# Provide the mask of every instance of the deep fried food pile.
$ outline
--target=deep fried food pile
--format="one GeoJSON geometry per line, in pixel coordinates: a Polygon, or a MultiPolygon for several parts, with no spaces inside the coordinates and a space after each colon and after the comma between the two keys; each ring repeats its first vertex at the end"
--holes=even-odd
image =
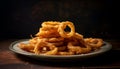
{"type": "Polygon", "coordinates": [[[69,21],[62,22],[52,21],[46,21],[41,24],[42,27],[40,27],[39,32],[35,35],[36,36],[32,38],[28,41],[30,42],[26,44],[25,43],[21,43],[20,42],[19,47],[22,49],[26,51],[35,53],[36,54],[52,55],[72,55],[83,54],[91,52],[96,50],[100,48],[103,44],[103,40],[99,38],[83,38],[83,35],[79,34],[80,33],[75,32],[75,28],[73,23],[69,21]],[[70,31],[65,31],[66,27],[69,27],[70,29],[70,31]]]}

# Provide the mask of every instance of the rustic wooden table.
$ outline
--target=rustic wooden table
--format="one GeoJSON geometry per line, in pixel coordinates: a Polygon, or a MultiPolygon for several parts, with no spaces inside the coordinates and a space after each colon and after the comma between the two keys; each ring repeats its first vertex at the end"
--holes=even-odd
{"type": "Polygon", "coordinates": [[[9,50],[9,47],[12,42],[17,40],[19,39],[3,39],[5,40],[0,40],[0,69],[78,69],[82,68],[85,69],[83,68],[87,69],[92,68],[92,69],[101,68],[107,69],[108,68],[120,68],[120,42],[117,40],[105,40],[111,43],[113,47],[112,50],[109,51],[99,56],[92,58],[91,58],[87,60],[82,61],[68,62],[54,62],[42,61],[38,60],[40,61],[30,58],[20,55],[16,54],[9,50]]]}

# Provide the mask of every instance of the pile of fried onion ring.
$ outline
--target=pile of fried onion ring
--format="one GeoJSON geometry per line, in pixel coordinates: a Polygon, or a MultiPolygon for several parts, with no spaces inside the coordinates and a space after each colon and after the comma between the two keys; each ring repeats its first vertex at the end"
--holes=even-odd
{"type": "Polygon", "coordinates": [[[60,22],[56,21],[46,21],[42,23],[38,33],[37,33],[34,38],[33,36],[30,40],[29,38],[29,43],[25,44],[26,43],[21,43],[20,42],[19,47],[22,49],[26,51],[31,52],[36,54],[53,55],[73,55],[84,54],[89,53],[96,50],[100,49],[101,46],[103,46],[103,40],[99,38],[84,38],[83,35],[79,34],[80,33],[75,32],[75,27],[73,23],[69,21],[60,22]],[[68,26],[70,29],[69,31],[65,31],[65,30],[68,26]]]}

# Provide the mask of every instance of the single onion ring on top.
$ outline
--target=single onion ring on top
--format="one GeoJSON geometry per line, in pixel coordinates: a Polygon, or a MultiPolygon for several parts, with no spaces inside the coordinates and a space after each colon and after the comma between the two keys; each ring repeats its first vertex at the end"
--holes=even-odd
{"type": "Polygon", "coordinates": [[[68,38],[72,37],[75,33],[75,28],[72,22],[66,21],[67,22],[62,22],[59,27],[58,30],[59,33],[61,37],[68,38]],[[64,30],[66,27],[66,26],[70,27],[71,31],[69,33],[64,31],[64,30]]]}

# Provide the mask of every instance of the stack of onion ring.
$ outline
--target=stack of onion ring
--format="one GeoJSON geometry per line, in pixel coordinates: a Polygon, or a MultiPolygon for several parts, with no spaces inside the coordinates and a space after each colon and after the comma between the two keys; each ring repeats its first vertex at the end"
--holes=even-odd
{"type": "Polygon", "coordinates": [[[28,44],[22,43],[19,44],[19,47],[24,50],[27,51],[32,52],[36,54],[52,55],[75,55],[88,53],[94,51],[98,49],[102,46],[103,46],[103,40],[99,38],[84,38],[83,35],[79,34],[80,33],[75,32],[75,27],[73,23],[69,21],[60,22],[54,21],[46,21],[42,23],[38,33],[34,37],[30,39],[28,44]],[[70,29],[70,31],[65,31],[66,27],[69,27],[70,29]]]}

